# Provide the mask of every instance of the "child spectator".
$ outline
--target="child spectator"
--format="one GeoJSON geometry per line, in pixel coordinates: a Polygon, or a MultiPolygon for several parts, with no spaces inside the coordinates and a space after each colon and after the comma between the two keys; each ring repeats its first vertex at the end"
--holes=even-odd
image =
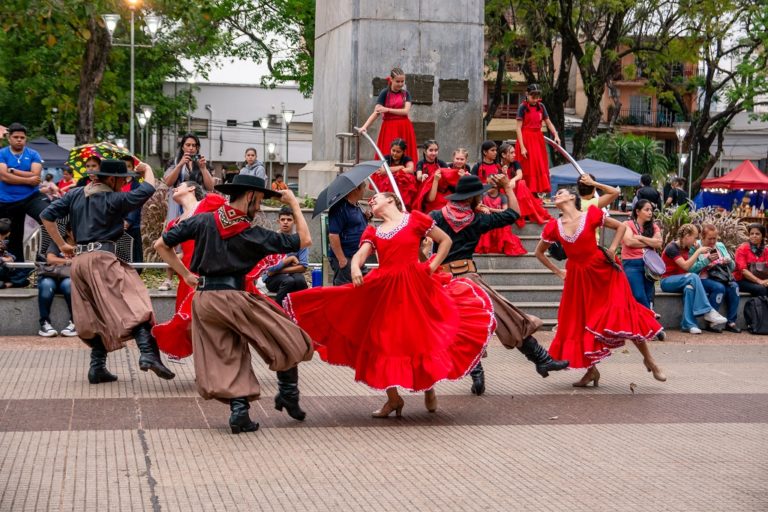
{"type": "Polygon", "coordinates": [[[11,233],[11,229],[12,225],[10,219],[4,218],[0,220],[0,289],[15,287],[26,287],[29,283],[28,279],[29,271],[24,269],[14,269],[10,268],[5,264],[16,262],[16,257],[7,250],[8,239],[11,233]]]}

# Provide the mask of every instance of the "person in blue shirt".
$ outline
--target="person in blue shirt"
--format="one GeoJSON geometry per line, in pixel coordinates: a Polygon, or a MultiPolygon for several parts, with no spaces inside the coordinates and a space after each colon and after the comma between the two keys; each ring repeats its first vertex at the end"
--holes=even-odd
{"type": "Polygon", "coordinates": [[[334,273],[333,284],[337,286],[352,282],[350,260],[358,250],[361,237],[368,224],[368,220],[363,212],[356,204],[363,198],[365,187],[365,182],[352,191],[343,199],[330,208],[328,219],[329,245],[332,252],[329,256],[329,262],[334,273]]]}
{"type": "Polygon", "coordinates": [[[15,256],[17,261],[24,261],[23,243],[25,216],[28,215],[40,223],[40,214],[50,203],[47,197],[39,191],[39,187],[41,180],[42,160],[38,152],[26,147],[27,131],[25,127],[18,123],[12,123],[8,128],[9,146],[0,150],[0,217],[11,219],[11,231],[8,243],[8,251],[15,256]]]}
{"type": "MultiPolygon", "coordinates": [[[[282,305],[283,300],[289,293],[309,288],[304,274],[308,267],[308,248],[302,248],[297,252],[283,255],[279,263],[266,269],[263,275],[263,280],[268,290],[276,294],[276,302],[282,305]]],[[[279,225],[279,233],[287,235],[294,233],[294,218],[292,210],[287,206],[283,206],[280,211],[278,219],[279,225]]]]}

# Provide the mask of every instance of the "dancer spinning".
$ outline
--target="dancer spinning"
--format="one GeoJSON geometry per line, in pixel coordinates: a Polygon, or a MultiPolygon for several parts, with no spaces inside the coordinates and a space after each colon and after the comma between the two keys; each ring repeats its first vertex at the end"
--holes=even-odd
{"type": "Polygon", "coordinates": [[[391,193],[378,193],[370,201],[374,214],[384,220],[379,228],[368,227],[352,262],[353,285],[330,288],[317,288],[290,294],[283,304],[294,318],[312,337],[322,359],[331,364],[347,366],[356,370],[356,380],[376,389],[387,391],[388,401],[372,416],[382,418],[394,412],[400,417],[404,403],[395,386],[414,391],[425,391],[425,406],[431,413],[437,410],[437,400],[433,387],[438,381],[460,379],[478,362],[494,326],[494,315],[488,296],[470,281],[462,279],[449,282],[444,275],[434,273],[450,250],[450,239],[429,217],[420,212],[404,213],[398,199],[391,193]],[[420,242],[427,235],[442,244],[437,254],[425,264],[418,261],[420,242]],[[363,278],[361,268],[371,251],[376,251],[380,266],[363,278]]]}
{"type": "Polygon", "coordinates": [[[392,141],[398,138],[403,139],[406,144],[408,157],[415,163],[418,158],[416,150],[417,144],[413,125],[408,116],[412,105],[411,95],[405,88],[406,75],[401,68],[393,68],[387,80],[388,86],[380,92],[373,112],[359,131],[364,133],[381,114],[382,122],[377,141],[377,145],[384,156],[392,141]]]}
{"type": "Polygon", "coordinates": [[[118,259],[115,253],[116,243],[124,233],[124,218],[127,213],[142,206],[155,192],[155,175],[149,164],[140,163],[135,169],[144,171],[144,182],[131,192],[120,192],[128,176],[139,177],[137,173],[129,173],[123,160],[102,160],[100,168],[90,174],[91,182],[87,186],[73,189],[42,212],[41,219],[51,238],[67,259],[74,257],[71,269],[73,319],[77,327],[80,338],[91,347],[91,357],[88,379],[91,384],[117,381],[117,377],[106,369],[107,353],[124,348],[126,340],[134,338],[140,351],[139,368],[145,372],[150,370],[163,379],[173,379],[176,375],[163,365],[155,338],[151,335],[154,313],[149,295],[140,277],[132,267],[118,259]],[[58,231],[56,220],[69,215],[76,246],[66,243],[58,231]]]}
{"type": "Polygon", "coordinates": [[[556,143],[560,145],[560,140],[556,130],[550,120],[545,107],[541,102],[541,90],[538,84],[530,84],[527,89],[527,99],[522,102],[518,110],[516,130],[517,138],[517,153],[521,159],[523,175],[528,186],[533,193],[547,193],[551,191],[548,158],[544,137],[541,130],[541,125],[543,120],[556,143]]]}
{"type": "Polygon", "coordinates": [[[216,190],[230,196],[230,203],[222,206],[215,212],[195,215],[177,224],[156,241],[154,246],[160,256],[192,287],[197,286],[192,303],[192,338],[194,350],[195,378],[199,394],[206,399],[214,398],[230,405],[231,413],[229,424],[233,434],[255,431],[260,426],[251,420],[248,413],[249,402],[259,398],[260,387],[251,367],[251,346],[273,370],[277,371],[279,392],[275,399],[275,409],[285,408],[293,419],[304,420],[305,414],[299,406],[298,372],[297,363],[311,359],[313,352],[310,337],[293,323],[275,303],[263,296],[245,293],[245,276],[257,262],[269,254],[294,252],[311,244],[310,233],[297,200],[291,191],[274,192],[266,188],[264,180],[255,176],[237,175],[230,184],[215,185],[216,190]],[[287,235],[274,232],[258,226],[251,227],[251,220],[264,197],[279,197],[280,201],[291,206],[296,222],[297,234],[287,235]],[[184,265],[172,248],[188,240],[195,240],[195,245],[189,269],[184,265]]]}
{"type": "MultiPolygon", "coordinates": [[[[156,338],[160,349],[168,355],[170,359],[181,359],[189,356],[193,353],[191,329],[192,295],[195,291],[180,277],[176,295],[176,314],[167,322],[154,326],[152,332],[156,338]]],[[[179,223],[194,215],[214,212],[226,202],[222,196],[215,194],[206,194],[200,184],[194,181],[184,181],[171,192],[172,200],[182,208],[183,213],[168,224],[166,230],[170,229],[179,223]]],[[[180,244],[181,252],[181,259],[185,267],[189,268],[194,250],[194,240],[188,240],[180,244]]]]}
{"type": "Polygon", "coordinates": [[[601,375],[595,365],[610,355],[611,350],[623,346],[626,340],[633,341],[644,357],[644,365],[657,381],[665,381],[666,377],[656,364],[645,342],[653,338],[662,328],[652,311],[633,300],[629,283],[613,257],[627,226],[607,216],[598,208],[592,205],[586,213],[581,211],[580,198],[576,192],[561,188],[555,196],[555,204],[561,212],[561,218],[550,220],[543,230],[541,240],[536,249],[536,256],[542,264],[564,280],[564,287],[558,312],[558,329],[550,348],[551,357],[567,357],[574,368],[589,368],[581,380],[573,384],[574,387],[597,386],[601,375]],[[552,264],[545,252],[553,242],[560,242],[568,255],[565,271],[552,264]],[[611,246],[606,250],[596,244],[595,231],[601,225],[617,231],[611,246]]]}
{"type": "MultiPolygon", "coordinates": [[[[472,256],[482,234],[494,229],[511,226],[519,217],[517,200],[506,176],[499,174],[488,179],[492,182],[484,186],[477,176],[469,175],[459,179],[456,193],[447,196],[449,203],[440,210],[429,213],[437,226],[450,237],[452,244],[441,269],[456,278],[466,278],[485,291],[491,299],[497,323],[496,334],[502,344],[509,349],[518,348],[536,367],[536,371],[543,377],[547,377],[549,372],[561,370],[568,366],[568,361],[554,361],[532,335],[543,325],[539,318],[524,313],[484,282],[477,272],[472,256]],[[506,191],[509,208],[503,211],[489,214],[474,213],[483,193],[494,184],[506,191]]],[[[471,373],[473,382],[471,390],[473,394],[482,395],[485,390],[484,369],[479,361],[471,373]]],[[[440,241],[433,238],[438,245],[438,251],[444,250],[440,241]]]]}

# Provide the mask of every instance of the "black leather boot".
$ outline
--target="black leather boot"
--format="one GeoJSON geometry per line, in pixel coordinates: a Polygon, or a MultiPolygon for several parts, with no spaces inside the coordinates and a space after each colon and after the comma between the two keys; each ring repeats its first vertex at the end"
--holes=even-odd
{"type": "Polygon", "coordinates": [[[479,396],[483,394],[485,390],[485,385],[484,370],[480,361],[478,361],[477,365],[471,370],[470,375],[472,378],[473,384],[472,382],[471,392],[476,395],[479,396]]]}
{"type": "Polygon", "coordinates": [[[248,399],[244,397],[230,399],[231,417],[230,415],[229,424],[233,434],[238,434],[242,432],[253,432],[258,430],[259,424],[251,420],[248,413],[250,407],[248,399]]]}
{"type": "Polygon", "coordinates": [[[168,380],[174,379],[175,374],[162,363],[159,352],[156,340],[151,334],[151,325],[147,322],[136,327],[133,332],[136,342],[141,354],[139,360],[139,368],[143,371],[151,370],[159,377],[168,380]]]}
{"type": "Polygon", "coordinates": [[[275,396],[275,408],[279,411],[286,409],[290,417],[299,421],[303,421],[307,414],[299,407],[298,367],[294,367],[289,370],[277,372],[278,386],[279,393],[275,396]]]}
{"type": "Polygon", "coordinates": [[[88,380],[90,384],[97,384],[117,381],[118,377],[110,372],[106,369],[107,351],[101,339],[98,337],[85,341],[91,348],[91,357],[90,366],[88,374],[88,380]]]}
{"type": "Polygon", "coordinates": [[[557,371],[565,369],[569,366],[569,361],[564,361],[554,360],[542,346],[538,342],[533,336],[528,336],[523,342],[519,349],[526,357],[530,361],[536,365],[536,370],[542,377],[546,378],[550,371],[557,371]]]}

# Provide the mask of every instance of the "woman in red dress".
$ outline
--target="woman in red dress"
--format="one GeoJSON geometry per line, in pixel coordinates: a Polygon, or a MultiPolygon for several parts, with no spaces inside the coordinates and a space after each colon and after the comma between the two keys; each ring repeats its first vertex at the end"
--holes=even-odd
{"type": "Polygon", "coordinates": [[[534,197],[523,178],[522,168],[516,158],[515,147],[511,144],[507,143],[503,143],[500,148],[502,172],[508,176],[513,187],[517,198],[520,210],[520,219],[515,223],[521,228],[525,226],[526,219],[537,224],[543,224],[552,217],[543,206],[541,199],[534,197]]]}
{"type": "Polygon", "coordinates": [[[412,105],[410,93],[405,89],[405,72],[399,68],[393,68],[388,79],[388,87],[382,90],[378,97],[374,111],[359,131],[364,133],[372,123],[381,115],[382,123],[378,136],[377,143],[382,155],[386,155],[387,150],[394,139],[399,138],[405,140],[408,150],[408,157],[416,163],[418,156],[416,150],[417,144],[413,125],[408,116],[412,105]]]}
{"type": "Polygon", "coordinates": [[[429,140],[424,143],[423,148],[424,149],[423,158],[417,162],[416,167],[416,173],[415,173],[417,184],[423,183],[439,169],[448,167],[446,163],[438,158],[439,148],[437,141],[433,140],[429,140]]]}
{"type": "MultiPolygon", "coordinates": [[[[476,254],[504,254],[508,256],[521,256],[528,253],[517,236],[512,233],[511,226],[507,225],[484,233],[480,238],[475,250],[476,254]]],[[[506,194],[502,195],[498,187],[493,187],[487,191],[482,200],[482,204],[488,208],[488,213],[494,213],[501,212],[507,209],[508,207],[506,194]]]]}
{"type": "Polygon", "coordinates": [[[521,158],[523,176],[530,190],[534,193],[549,193],[551,189],[549,171],[549,161],[543,134],[541,130],[542,121],[545,123],[555,142],[560,145],[560,140],[556,130],[550,120],[545,107],[541,102],[541,90],[538,84],[530,84],[528,88],[527,100],[523,101],[518,109],[516,129],[517,137],[517,153],[521,158]]]}
{"type": "MultiPolygon", "coordinates": [[[[176,313],[169,321],[153,326],[152,333],[158,341],[158,347],[172,359],[179,359],[187,357],[192,354],[191,320],[192,297],[194,290],[180,277],[176,297],[176,313]]],[[[172,190],[172,199],[183,208],[184,213],[167,224],[166,231],[186,219],[197,214],[215,211],[226,202],[223,196],[216,194],[205,194],[202,188],[196,181],[185,181],[172,190]]],[[[189,267],[194,250],[194,240],[181,243],[181,259],[185,266],[189,267]]]]}
{"type": "Polygon", "coordinates": [[[413,391],[425,391],[425,405],[432,413],[438,408],[433,386],[443,380],[457,380],[466,375],[479,360],[495,326],[493,310],[487,293],[470,281],[462,278],[450,281],[450,275],[436,271],[450,249],[451,241],[445,232],[435,227],[432,218],[420,212],[404,213],[394,193],[375,194],[370,202],[374,215],[384,220],[379,229],[369,226],[362,236],[360,250],[353,256],[351,271],[354,283],[337,287],[315,288],[290,294],[284,301],[285,309],[312,338],[322,359],[330,364],[347,366],[356,370],[356,380],[376,389],[387,391],[388,401],[381,409],[373,413],[373,417],[387,417],[393,410],[400,417],[404,403],[397,390],[397,386],[413,391]],[[426,262],[419,263],[419,250],[422,238],[428,236],[440,245],[436,255],[426,262]],[[363,278],[360,268],[373,250],[377,252],[380,267],[363,278]]]}
{"type": "Polygon", "coordinates": [[[652,311],[634,300],[626,277],[613,256],[626,228],[622,223],[605,216],[603,211],[593,205],[585,212],[581,212],[579,194],[563,188],[555,194],[555,204],[562,213],[561,218],[550,220],[543,230],[541,240],[536,249],[536,257],[548,268],[565,281],[558,314],[558,329],[549,351],[553,358],[570,360],[570,368],[589,368],[581,380],[572,385],[585,388],[590,382],[597,387],[600,375],[595,365],[610,354],[612,349],[622,347],[627,340],[634,342],[644,357],[644,366],[659,381],[667,380],[656,364],[645,342],[654,338],[662,328],[652,311]],[[544,253],[554,241],[561,243],[568,257],[565,271],[556,267],[544,253]],[[603,225],[617,231],[610,247],[606,250],[598,246],[595,237],[596,229],[603,225]]]}
{"type": "MultiPolygon", "coordinates": [[[[407,143],[401,138],[392,140],[389,152],[385,159],[394,177],[405,205],[408,210],[412,209],[417,196],[417,185],[414,173],[415,165],[413,160],[405,154],[407,147],[407,143]]],[[[394,192],[388,175],[383,166],[373,174],[372,178],[379,192],[394,192]]]]}

